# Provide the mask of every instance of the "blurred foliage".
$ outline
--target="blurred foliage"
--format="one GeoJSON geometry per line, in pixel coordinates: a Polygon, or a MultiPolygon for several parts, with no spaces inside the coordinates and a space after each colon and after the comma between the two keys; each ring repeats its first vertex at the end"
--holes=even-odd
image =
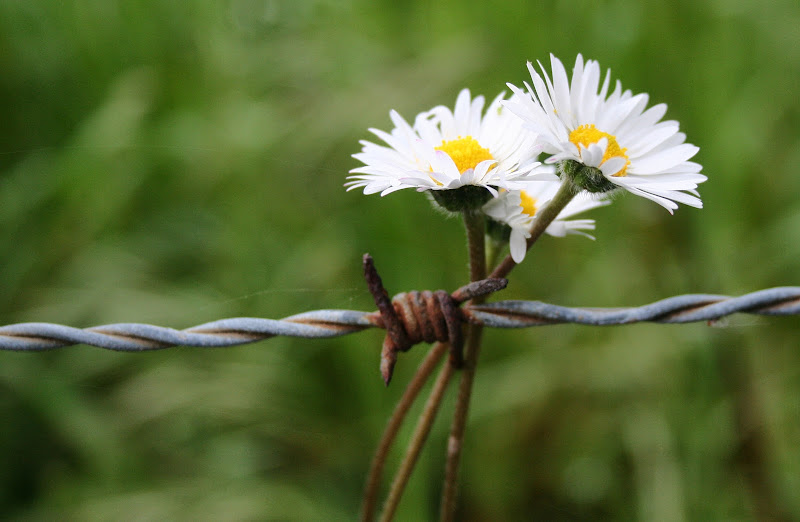
{"type": "MultiPolygon", "coordinates": [[[[388,128],[391,107],[410,117],[437,104],[451,105],[462,86],[490,96],[526,78],[525,60],[547,60],[551,51],[570,64],[578,52],[597,60],[633,92],[649,92],[652,103],[665,102],[699,152],[709,181],[700,188],[706,209],[680,208],[674,217],[643,198],[625,197],[597,212],[597,241],[546,238],[515,272],[503,298],[539,299],[566,305],[629,306],[681,293],[739,293],[800,282],[800,5],[794,0],[514,2],[271,0],[152,2],[4,0],[0,5],[0,323],[47,321],[83,326],[115,322],[150,322],[180,328],[227,316],[279,317],[318,308],[373,309],[360,275],[360,254],[372,252],[390,291],[458,287],[467,277],[463,232],[458,221],[442,219],[421,196],[409,190],[383,198],[344,192],[342,185],[368,127],[388,128]]],[[[401,359],[392,387],[384,389],[377,371],[379,331],[330,341],[274,340],[226,350],[177,349],[137,356],[81,347],[41,354],[0,353],[0,449],[0,514],[4,520],[331,520],[355,518],[368,462],[389,413],[426,347],[419,346],[401,359]]],[[[732,520],[770,516],[800,519],[800,322],[794,318],[734,317],[719,327],[643,325],[605,329],[571,326],[487,333],[467,438],[459,518],[466,520],[732,520]]],[[[446,403],[399,512],[402,520],[435,519],[452,401],[446,403]]]]}

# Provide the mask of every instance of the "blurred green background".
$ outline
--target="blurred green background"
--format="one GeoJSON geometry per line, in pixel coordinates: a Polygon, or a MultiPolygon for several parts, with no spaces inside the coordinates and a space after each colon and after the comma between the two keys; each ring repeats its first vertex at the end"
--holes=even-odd
{"type": "MultiPolygon", "coordinates": [[[[3,0],[0,14],[0,324],[43,320],[83,327],[114,322],[147,322],[180,328],[230,316],[280,317],[317,308],[374,309],[361,277],[360,255],[371,252],[390,291],[455,288],[467,279],[465,241],[459,220],[444,220],[421,195],[408,190],[384,198],[344,192],[342,185],[368,127],[388,128],[391,107],[408,118],[437,104],[452,105],[461,87],[492,97],[508,83],[526,80],[525,60],[546,60],[552,51],[570,67],[577,52],[598,60],[626,87],[669,105],[668,118],[679,120],[710,180],[700,187],[705,209],[680,208],[674,217],[650,201],[629,195],[594,213],[597,241],[545,238],[513,274],[504,298],[536,299],[574,306],[629,306],[685,292],[737,294],[774,286],[800,284],[800,5],[794,0],[513,2],[268,0],[114,2],[3,0]]],[[[368,463],[390,411],[425,350],[422,344],[401,358],[392,386],[385,390],[378,373],[379,330],[328,341],[277,339],[227,350],[174,349],[144,354],[117,354],[85,346],[41,354],[0,353],[0,518],[7,520],[346,520],[356,518],[368,463]]],[[[487,332],[466,441],[459,514],[461,520],[739,520],[800,517],[800,319],[738,316],[716,325],[639,325],[606,329],[572,326],[487,332]]],[[[452,398],[448,398],[402,504],[399,521],[436,518],[452,398]]]]}

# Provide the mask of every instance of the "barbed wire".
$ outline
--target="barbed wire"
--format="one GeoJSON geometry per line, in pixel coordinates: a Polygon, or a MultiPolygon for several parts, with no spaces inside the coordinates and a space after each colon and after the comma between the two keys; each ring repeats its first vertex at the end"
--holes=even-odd
{"type": "MultiPolygon", "coordinates": [[[[110,324],[83,329],[49,323],[19,323],[0,327],[0,350],[40,351],[81,344],[117,351],[147,351],[177,346],[200,347],[225,347],[250,343],[277,336],[308,338],[329,338],[346,335],[374,327],[385,328],[379,313],[347,310],[317,310],[294,315],[278,320],[246,317],[223,319],[180,330],[147,324],[135,323],[110,324]]],[[[510,300],[478,305],[469,304],[457,309],[462,321],[494,328],[521,328],[566,323],[599,326],[623,325],[640,322],[681,323],[716,320],[737,313],[764,315],[800,315],[800,287],[776,287],[736,297],[719,295],[691,294],[672,297],[639,307],[629,308],[572,308],[535,301],[510,300]]],[[[411,293],[398,295],[404,298],[411,293]]]]}
{"type": "Polygon", "coordinates": [[[622,325],[643,322],[669,323],[673,324],[706,321],[711,322],[736,313],[743,313],[759,315],[800,315],[800,287],[775,287],[735,297],[705,294],[690,294],[671,297],[643,306],[632,308],[571,308],[534,301],[505,301],[470,307],[469,314],[471,319],[487,326],[502,328],[520,328],[552,324],[569,323],[596,326],[622,325]]]}
{"type": "Polygon", "coordinates": [[[32,322],[16,324],[0,327],[0,350],[41,351],[81,344],[117,351],[146,351],[181,346],[210,348],[215,347],[226,347],[250,343],[278,336],[310,338],[329,338],[356,332],[376,325],[369,322],[370,313],[345,310],[318,310],[295,315],[278,320],[242,317],[218,320],[181,330],[141,323],[122,323],[105,325],[82,329],[57,324],[32,322]]]}
{"type": "Polygon", "coordinates": [[[685,323],[699,321],[713,321],[738,312],[767,315],[800,314],[800,287],[778,287],[735,297],[699,294],[676,296],[636,308],[571,308],[534,301],[505,301],[475,305],[470,301],[503,290],[509,282],[504,278],[492,278],[472,282],[449,294],[445,290],[400,293],[390,300],[370,254],[364,254],[363,262],[365,280],[378,310],[374,312],[343,310],[315,310],[287,317],[279,320],[243,317],[218,320],[181,330],[140,323],[118,323],[82,329],[51,323],[21,323],[0,327],[0,350],[41,351],[82,344],[118,351],[148,351],[178,346],[201,347],[226,347],[254,342],[277,336],[309,338],[332,338],[379,326],[386,331],[380,358],[380,371],[385,383],[389,385],[399,352],[407,351],[416,343],[437,341],[448,344],[451,364],[457,368],[463,363],[462,344],[462,326],[464,322],[496,328],[519,328],[565,323],[601,326],[630,324],[637,322],[685,323]]]}

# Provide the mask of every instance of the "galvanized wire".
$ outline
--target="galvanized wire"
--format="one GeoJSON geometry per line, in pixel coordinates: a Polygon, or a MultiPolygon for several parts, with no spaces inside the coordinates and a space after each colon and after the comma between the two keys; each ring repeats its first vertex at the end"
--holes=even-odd
{"type": "MultiPolygon", "coordinates": [[[[330,338],[358,332],[368,328],[383,326],[378,313],[343,310],[318,310],[295,315],[278,320],[255,318],[230,318],[207,323],[182,330],[137,323],[112,324],[83,329],[48,323],[22,323],[0,327],[0,350],[39,351],[81,344],[119,351],[145,351],[179,346],[202,347],[224,347],[250,343],[276,336],[311,338],[330,338]]],[[[776,287],[736,297],[699,294],[676,296],[636,308],[573,308],[533,301],[503,301],[475,306],[467,304],[460,310],[464,321],[498,328],[519,328],[564,323],[600,326],[621,325],[639,322],[680,323],[715,320],[737,313],[768,315],[800,315],[800,287],[776,287]]]]}
{"type": "Polygon", "coordinates": [[[329,338],[356,332],[376,325],[368,321],[369,314],[364,312],[341,310],[319,310],[296,315],[279,320],[245,317],[224,319],[181,330],[139,323],[120,323],[81,329],[50,323],[23,323],[0,327],[0,349],[29,351],[46,350],[79,344],[84,344],[117,351],[141,351],[161,349],[177,346],[206,347],[225,347],[255,342],[275,336],[314,338],[329,338]]]}

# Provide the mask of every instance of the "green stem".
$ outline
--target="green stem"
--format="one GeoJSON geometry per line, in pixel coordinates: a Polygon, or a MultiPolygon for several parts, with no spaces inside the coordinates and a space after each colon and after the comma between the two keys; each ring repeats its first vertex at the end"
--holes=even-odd
{"type": "Polygon", "coordinates": [[[464,213],[464,221],[468,239],[468,244],[470,268],[470,280],[473,281],[483,280],[486,276],[485,230],[485,215],[479,210],[466,210],[464,213]]]}
{"type": "Polygon", "coordinates": [[[465,358],[452,425],[447,444],[447,458],[445,470],[444,488],[442,493],[440,521],[454,521],[457,496],[458,480],[458,473],[465,432],[469,406],[478,358],[480,352],[483,327],[478,325],[470,325],[465,346],[465,358]]]}
{"type": "MultiPolygon", "coordinates": [[[[474,378],[481,346],[482,334],[482,327],[478,325],[469,325],[465,343],[464,363],[454,414],[447,446],[447,457],[444,484],[442,495],[440,519],[444,521],[454,520],[457,494],[458,472],[474,378]]],[[[464,212],[464,220],[469,243],[470,263],[470,280],[475,281],[486,278],[485,221],[483,216],[473,212],[464,212]]],[[[483,298],[472,300],[477,303],[483,301],[483,298]]]]}
{"type": "MultiPolygon", "coordinates": [[[[429,434],[453,371],[453,365],[446,361],[436,381],[415,429],[403,460],[393,482],[382,512],[381,521],[388,521],[392,520],[406,485],[429,434]]],[[[444,347],[448,345],[443,343],[444,347]]]]}
{"type": "Polygon", "coordinates": [[[431,349],[420,365],[397,405],[386,427],[373,458],[365,489],[360,520],[364,522],[370,522],[374,519],[381,476],[388,456],[389,451],[410,408],[424,385],[441,359],[448,351],[449,344],[445,343],[436,343],[431,349]]]}
{"type": "MultiPolygon", "coordinates": [[[[531,235],[527,241],[526,251],[535,243],[571,200],[580,192],[580,188],[576,186],[568,179],[564,179],[559,189],[547,206],[536,215],[531,231],[531,235]]],[[[516,264],[509,254],[493,271],[489,277],[496,278],[505,278],[516,264]]]]}
{"type": "Polygon", "coordinates": [[[487,235],[486,242],[486,251],[487,267],[495,266],[498,258],[502,250],[502,247],[508,242],[501,243],[487,235]]]}

